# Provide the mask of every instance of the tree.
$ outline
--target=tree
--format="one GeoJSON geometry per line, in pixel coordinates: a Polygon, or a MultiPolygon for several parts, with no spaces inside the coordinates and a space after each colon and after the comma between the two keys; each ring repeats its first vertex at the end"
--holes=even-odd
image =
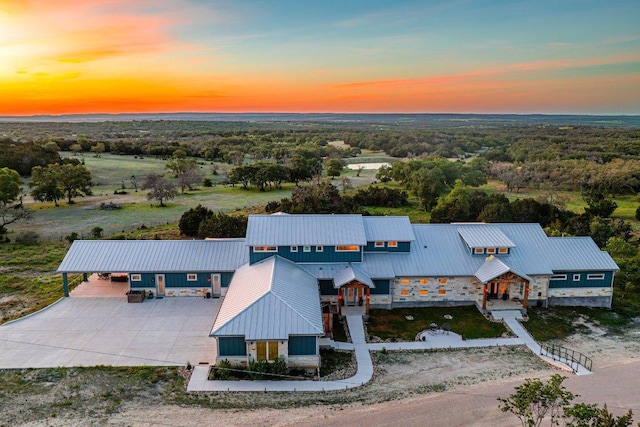
{"type": "Polygon", "coordinates": [[[143,183],[142,188],[144,190],[151,190],[147,195],[147,200],[158,200],[160,207],[165,207],[164,201],[175,198],[178,194],[173,183],[155,174],[149,174],[143,183]]]}
{"type": "Polygon", "coordinates": [[[213,215],[213,212],[209,209],[199,204],[199,205],[186,211],[181,217],[179,221],[180,234],[191,237],[197,237],[201,223],[205,220],[213,215]]]}
{"type": "Polygon", "coordinates": [[[165,168],[171,171],[175,178],[177,178],[183,195],[186,188],[192,189],[192,185],[199,183],[203,177],[198,171],[198,165],[196,159],[192,158],[187,158],[184,150],[178,149],[173,154],[173,158],[169,160],[165,166],[165,168]]]}
{"type": "Polygon", "coordinates": [[[22,191],[22,187],[19,173],[15,170],[5,167],[0,169],[0,202],[4,206],[17,200],[22,191]]]}
{"type": "Polygon", "coordinates": [[[326,174],[332,178],[336,177],[340,175],[344,167],[344,166],[340,160],[335,158],[333,159],[329,159],[326,164],[326,174]]]}
{"type": "Polygon", "coordinates": [[[59,165],[54,164],[43,167],[39,166],[34,167],[32,171],[32,180],[29,185],[31,189],[31,194],[34,199],[41,202],[48,201],[53,201],[55,206],[58,207],[58,201],[64,196],[64,192],[59,184],[57,172],[59,165]]]}
{"type": "Polygon", "coordinates": [[[230,215],[222,212],[218,212],[209,216],[201,222],[198,233],[199,236],[203,238],[207,237],[222,238],[232,238],[243,237],[246,235],[246,231],[248,220],[247,216],[241,215],[230,215]]]}
{"type": "Polygon", "coordinates": [[[555,425],[563,410],[576,397],[570,391],[566,390],[562,383],[566,378],[558,374],[553,374],[545,384],[539,379],[526,379],[524,384],[515,387],[515,392],[506,398],[498,398],[500,405],[500,409],[504,412],[511,412],[519,418],[523,427],[535,427],[540,426],[542,421],[546,416],[550,416],[551,420],[551,425],[555,425]]]}
{"type": "Polygon", "coordinates": [[[617,417],[609,412],[606,403],[602,408],[598,408],[597,404],[578,403],[570,407],[564,409],[564,416],[567,420],[566,427],[627,427],[631,425],[633,421],[633,414],[631,409],[624,415],[617,417]]]}
{"type": "Polygon", "coordinates": [[[583,197],[588,206],[585,209],[585,213],[591,216],[595,216],[603,218],[609,218],[613,213],[617,207],[617,203],[611,199],[609,195],[601,191],[593,190],[586,193],[583,197]]]}
{"type": "Polygon", "coordinates": [[[87,195],[91,195],[92,177],[90,172],[84,165],[78,164],[63,164],[58,166],[56,173],[59,185],[67,197],[68,204],[74,204],[72,197],[81,197],[87,195]]]}

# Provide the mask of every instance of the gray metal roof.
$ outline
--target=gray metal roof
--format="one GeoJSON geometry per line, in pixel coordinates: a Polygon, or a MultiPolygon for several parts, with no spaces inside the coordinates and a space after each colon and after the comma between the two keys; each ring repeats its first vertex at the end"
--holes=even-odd
{"type": "Polygon", "coordinates": [[[516,246],[511,239],[510,239],[501,231],[499,227],[493,224],[472,224],[466,225],[460,224],[456,224],[457,230],[459,234],[467,244],[471,248],[503,247],[512,248],[516,246]]]}
{"type": "Polygon", "coordinates": [[[245,265],[236,271],[211,331],[211,336],[244,336],[246,340],[286,340],[291,335],[324,335],[319,293],[316,278],[292,262],[278,256],[274,256],[255,264],[245,265]]]}
{"type": "Polygon", "coordinates": [[[322,279],[327,280],[332,279],[349,263],[329,263],[325,264],[317,263],[303,264],[305,263],[299,263],[298,266],[304,269],[318,279],[322,279]]]}
{"type": "Polygon", "coordinates": [[[321,245],[325,246],[344,245],[355,245],[364,246],[367,242],[361,215],[354,215],[293,214],[289,215],[249,215],[246,239],[246,244],[252,246],[321,245]]]}
{"type": "Polygon", "coordinates": [[[393,265],[393,258],[406,256],[406,253],[394,253],[379,252],[375,253],[363,253],[363,262],[358,265],[371,276],[370,277],[378,279],[391,279],[395,277],[395,273],[393,265]]]}
{"type": "Polygon", "coordinates": [[[334,288],[338,289],[342,286],[356,280],[361,283],[366,285],[370,288],[376,288],[373,282],[367,273],[366,273],[355,264],[350,264],[345,266],[338,272],[334,278],[334,288]]]}
{"type": "Polygon", "coordinates": [[[525,274],[515,271],[503,261],[490,255],[475,273],[475,277],[483,284],[488,282],[506,273],[511,272],[528,281],[531,283],[533,280],[525,274]]]}
{"type": "Polygon", "coordinates": [[[415,240],[412,226],[408,217],[404,216],[362,216],[367,241],[399,241],[406,242],[415,240]]]}
{"type": "Polygon", "coordinates": [[[74,241],[57,271],[70,273],[101,272],[187,272],[234,271],[242,265],[248,262],[249,255],[244,239],[224,239],[222,240],[192,241],[184,240],[177,241],[161,240],[92,240],[88,241],[78,240],[74,241]]]}
{"type": "Polygon", "coordinates": [[[554,237],[549,239],[549,261],[554,272],[559,271],[568,271],[619,270],[618,266],[608,253],[600,250],[591,237],[554,237]]]}

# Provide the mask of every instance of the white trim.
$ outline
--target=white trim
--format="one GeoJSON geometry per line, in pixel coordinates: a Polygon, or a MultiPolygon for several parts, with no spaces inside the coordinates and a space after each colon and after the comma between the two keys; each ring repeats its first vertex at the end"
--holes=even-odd
{"type": "Polygon", "coordinates": [[[187,278],[187,281],[197,281],[198,279],[198,278],[197,274],[193,273],[188,273],[186,274],[187,278]]]}
{"type": "Polygon", "coordinates": [[[305,245],[307,246],[303,246],[303,252],[311,252],[311,246],[305,245]]]}
{"type": "Polygon", "coordinates": [[[253,251],[254,253],[273,252],[277,252],[277,246],[255,246],[253,247],[253,251]]]}
{"type": "Polygon", "coordinates": [[[293,253],[297,253],[298,251],[298,247],[297,245],[295,246],[290,246],[290,252],[293,253]]]}
{"type": "Polygon", "coordinates": [[[476,254],[484,254],[485,250],[484,248],[479,248],[477,247],[473,249],[473,253],[476,254]]]}
{"type": "Polygon", "coordinates": [[[495,254],[497,252],[496,249],[497,248],[489,247],[491,248],[486,248],[486,253],[489,254],[495,254]]]}
{"type": "Polygon", "coordinates": [[[549,280],[567,280],[567,275],[565,274],[553,274],[555,275],[551,275],[549,280]]]}
{"type": "Polygon", "coordinates": [[[581,277],[581,275],[579,274],[573,274],[573,281],[575,282],[580,281],[581,277]]]}
{"type": "Polygon", "coordinates": [[[323,246],[321,245],[317,245],[315,246],[316,248],[316,253],[324,252],[323,251],[323,246]]]}
{"type": "Polygon", "coordinates": [[[385,242],[383,241],[375,241],[374,243],[374,247],[376,248],[385,247],[385,242]]]}
{"type": "Polygon", "coordinates": [[[387,242],[387,247],[394,247],[392,248],[398,247],[398,242],[396,241],[391,241],[387,242]]]}
{"type": "Polygon", "coordinates": [[[141,281],[141,274],[135,273],[137,274],[130,274],[130,279],[131,281],[135,281],[137,282],[141,281]]]}
{"type": "Polygon", "coordinates": [[[603,273],[599,273],[597,274],[587,274],[587,280],[604,280],[605,278],[605,274],[603,273]]]}

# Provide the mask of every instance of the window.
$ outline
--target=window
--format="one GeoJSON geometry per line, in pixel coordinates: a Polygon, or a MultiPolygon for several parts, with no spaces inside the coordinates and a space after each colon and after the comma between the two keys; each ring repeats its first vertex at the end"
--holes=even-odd
{"type": "Polygon", "coordinates": [[[298,252],[298,246],[291,246],[290,248],[290,252],[295,253],[293,252],[298,252]]]}
{"type": "Polygon", "coordinates": [[[438,291],[438,295],[446,295],[446,290],[444,289],[439,289],[438,291]]]}
{"type": "Polygon", "coordinates": [[[401,291],[401,295],[404,296],[408,296],[409,294],[409,290],[407,289],[402,289],[401,291]]]}
{"type": "Polygon", "coordinates": [[[587,280],[604,280],[605,276],[604,274],[588,274],[587,276],[587,280]]]}
{"type": "Polygon", "coordinates": [[[474,248],[474,253],[477,254],[483,254],[484,252],[484,248],[474,248]]]}
{"type": "Polygon", "coordinates": [[[386,246],[384,245],[386,244],[382,241],[376,241],[374,244],[374,246],[377,248],[386,246]]]}
{"type": "Polygon", "coordinates": [[[394,247],[394,248],[398,246],[398,242],[396,241],[389,241],[387,244],[388,247],[394,247]]]}
{"type": "Polygon", "coordinates": [[[445,278],[441,278],[440,280],[439,278],[439,283],[443,284],[447,283],[447,279],[445,278]]]}
{"type": "Polygon", "coordinates": [[[130,277],[131,277],[130,280],[133,281],[141,281],[141,274],[131,274],[130,277]]]}
{"type": "Polygon", "coordinates": [[[504,247],[500,247],[502,248],[499,248],[498,252],[501,254],[507,254],[509,252],[508,248],[504,247]]]}
{"type": "Polygon", "coordinates": [[[424,290],[420,290],[420,295],[423,296],[428,296],[428,290],[426,290],[422,289],[424,290]]]}
{"type": "Polygon", "coordinates": [[[550,276],[550,280],[567,280],[567,275],[565,274],[558,274],[550,276]]]}
{"type": "Polygon", "coordinates": [[[257,341],[257,360],[260,361],[264,360],[271,361],[278,359],[278,341],[257,341]]]}
{"type": "Polygon", "coordinates": [[[303,246],[303,252],[311,252],[311,246],[303,246]]]}
{"type": "Polygon", "coordinates": [[[581,275],[579,274],[573,274],[573,279],[574,283],[576,281],[580,281],[581,275]]]}
{"type": "Polygon", "coordinates": [[[428,279],[424,278],[422,278],[421,280],[420,278],[420,283],[423,284],[427,284],[429,282],[428,279]]]}
{"type": "Polygon", "coordinates": [[[196,281],[198,280],[197,275],[198,274],[187,274],[187,281],[196,281]]]}
{"type": "Polygon", "coordinates": [[[402,279],[401,280],[401,284],[404,285],[409,285],[409,279],[405,278],[404,278],[402,279]]]}
{"type": "Polygon", "coordinates": [[[318,246],[320,245],[316,246],[316,252],[323,252],[323,246],[318,246]]]}
{"type": "Polygon", "coordinates": [[[486,253],[489,254],[495,254],[496,252],[496,248],[486,248],[486,253]]]}
{"type": "Polygon", "coordinates": [[[355,245],[340,245],[336,247],[336,251],[339,252],[355,252],[359,251],[359,246],[355,245]]]}
{"type": "Polygon", "coordinates": [[[277,247],[275,246],[255,246],[254,248],[254,252],[277,252],[277,247]]]}

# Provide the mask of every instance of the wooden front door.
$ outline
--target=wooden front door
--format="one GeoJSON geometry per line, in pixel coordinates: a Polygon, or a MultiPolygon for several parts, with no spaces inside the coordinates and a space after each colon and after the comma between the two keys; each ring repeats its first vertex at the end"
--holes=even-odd
{"type": "Polygon", "coordinates": [[[165,293],[165,275],[163,274],[157,274],[155,280],[156,278],[156,295],[159,297],[163,297],[165,293]]]}
{"type": "Polygon", "coordinates": [[[344,297],[347,305],[351,306],[355,306],[357,302],[357,288],[353,287],[349,287],[344,289],[344,297]]]}

